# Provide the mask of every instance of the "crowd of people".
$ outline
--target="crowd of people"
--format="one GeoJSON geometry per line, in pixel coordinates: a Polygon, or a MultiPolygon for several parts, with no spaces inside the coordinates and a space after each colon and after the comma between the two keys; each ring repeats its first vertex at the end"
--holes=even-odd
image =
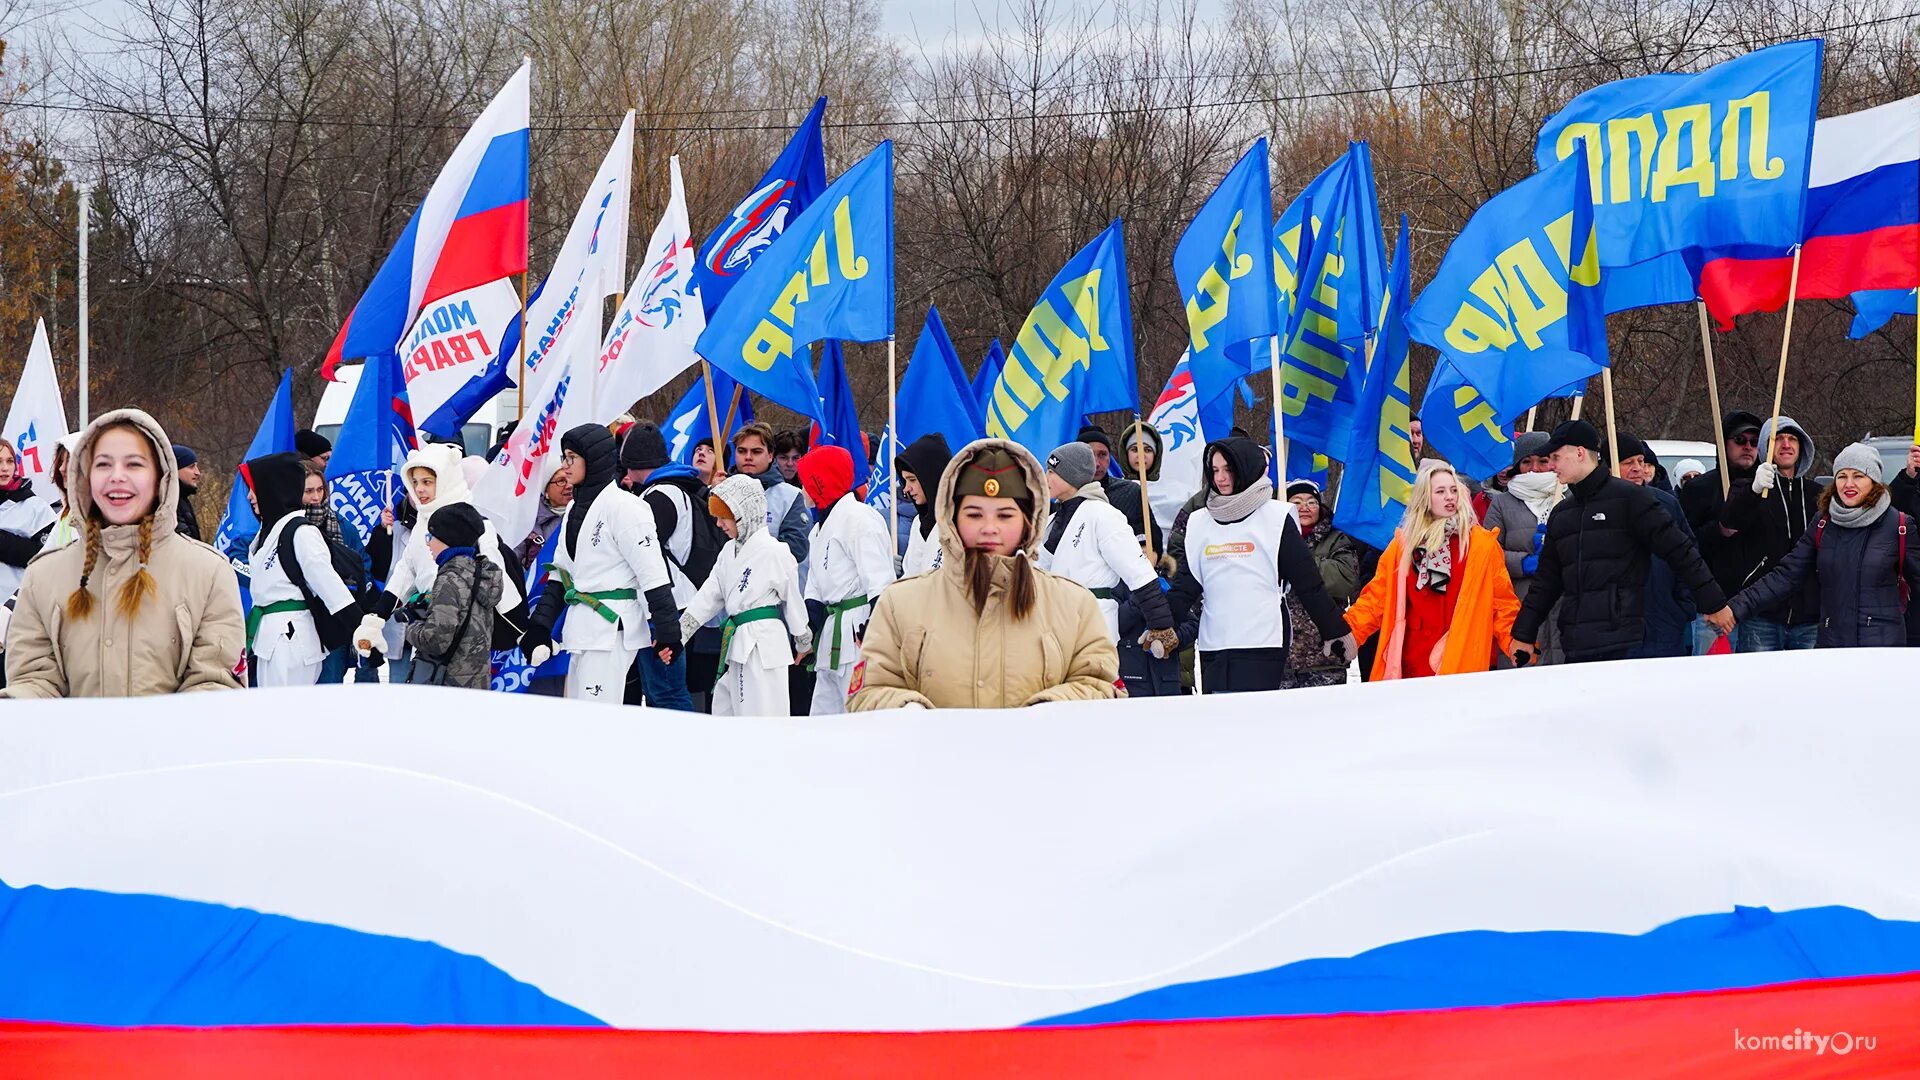
{"type": "Polygon", "coordinates": [[[1919,644],[1920,445],[1890,477],[1873,447],[1857,442],[1834,455],[1831,483],[1815,479],[1816,445],[1799,423],[1736,410],[1724,417],[1725,473],[1688,460],[1669,471],[1646,442],[1621,432],[1610,464],[1598,429],[1583,420],[1515,436],[1510,468],[1475,479],[1420,451],[1405,516],[1382,552],[1340,531],[1321,485],[1298,479],[1276,493],[1270,451],[1241,432],[1204,447],[1202,485],[1162,533],[1141,485],[1165,482],[1161,433],[1137,421],[1116,437],[1094,425],[1040,459],[1019,445],[991,438],[953,449],[937,434],[915,439],[893,461],[902,506],[892,519],[865,502],[867,460],[755,422],[675,463],[658,425],[633,418],[564,431],[544,477],[532,534],[503,537],[472,501],[471,484],[487,462],[450,443],[423,443],[404,460],[398,497],[365,536],[328,504],[326,439],[301,431],[295,451],[248,460],[237,471],[260,530],[232,561],[204,542],[193,498],[202,478],[198,457],[139,409],[105,413],[56,448],[51,501],[23,480],[14,448],[0,440],[0,618],[6,697],[112,696],[375,680],[489,689],[510,660],[533,693],[731,715],[818,715],[883,708],[1009,707],[1056,700],[1249,691],[1344,684],[1355,661],[1362,679],[1387,680],[1523,666],[1712,652],[1919,644]]]}

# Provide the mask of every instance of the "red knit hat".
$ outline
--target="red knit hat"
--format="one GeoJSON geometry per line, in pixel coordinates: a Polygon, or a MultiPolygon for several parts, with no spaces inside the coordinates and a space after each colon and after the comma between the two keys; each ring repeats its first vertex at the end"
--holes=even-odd
{"type": "Polygon", "coordinates": [[[836,446],[825,446],[813,450],[802,457],[797,464],[798,475],[803,489],[816,507],[826,508],[853,490],[855,475],[853,458],[846,449],[836,446]]]}

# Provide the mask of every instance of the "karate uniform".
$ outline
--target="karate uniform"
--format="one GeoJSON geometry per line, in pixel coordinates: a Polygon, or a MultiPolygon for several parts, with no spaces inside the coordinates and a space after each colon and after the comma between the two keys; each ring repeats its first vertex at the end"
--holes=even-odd
{"type": "Polygon", "coordinates": [[[861,654],[855,636],[863,630],[881,590],[894,580],[893,544],[885,518],[850,494],[840,497],[823,521],[815,524],[809,535],[809,571],[804,585],[806,599],[823,603],[828,609],[827,620],[815,643],[815,684],[810,713],[815,716],[845,713],[853,674],[861,654]]]}
{"type": "Polygon", "coordinates": [[[1123,513],[1106,502],[1085,497],[1075,505],[1053,550],[1042,547],[1037,560],[1040,568],[1082,584],[1094,593],[1111,637],[1118,641],[1119,632],[1117,592],[1124,589],[1126,593],[1155,583],[1157,576],[1135,537],[1135,533],[1123,513]]]}
{"type": "Polygon", "coordinates": [[[910,534],[900,573],[901,578],[913,577],[939,568],[944,562],[944,552],[939,541],[939,533],[937,527],[926,536],[921,535],[918,523],[914,522],[910,527],[910,534]]]}
{"type": "Polygon", "coordinates": [[[329,612],[338,612],[354,604],[352,594],[333,566],[330,550],[320,528],[309,525],[302,513],[292,513],[279,519],[249,554],[250,599],[255,613],[249,619],[256,685],[263,687],[317,685],[326,652],[301,588],[290,577],[280,559],[280,539],[287,528],[298,528],[291,546],[308,587],[329,612]]]}
{"type": "Polygon", "coordinates": [[[610,483],[593,499],[572,546],[568,544],[564,522],[548,588],[569,588],[569,607],[558,646],[570,653],[566,697],[622,702],[627,674],[638,652],[653,643],[644,598],[646,592],[672,583],[660,550],[655,519],[643,499],[610,483]]]}
{"type": "Polygon", "coordinates": [[[796,563],[789,549],[764,528],[723,548],[708,579],[687,608],[683,623],[703,624],[720,614],[724,615],[722,670],[714,689],[713,710],[714,715],[787,716],[790,710],[788,670],[795,661],[790,638],[805,636],[809,626],[796,563]]]}

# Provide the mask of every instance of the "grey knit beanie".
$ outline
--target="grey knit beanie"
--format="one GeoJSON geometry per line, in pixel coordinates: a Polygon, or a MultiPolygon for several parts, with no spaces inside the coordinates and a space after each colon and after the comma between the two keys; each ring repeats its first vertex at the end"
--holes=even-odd
{"type": "Polygon", "coordinates": [[[1872,447],[1864,443],[1856,442],[1843,449],[1834,459],[1834,470],[1836,474],[1843,469],[1853,469],[1862,473],[1875,482],[1885,483],[1882,458],[1872,447]]]}
{"type": "Polygon", "coordinates": [[[1075,441],[1063,444],[1051,452],[1046,463],[1047,470],[1055,473],[1076,490],[1093,481],[1096,475],[1096,466],[1094,453],[1088,443],[1075,441]]]}

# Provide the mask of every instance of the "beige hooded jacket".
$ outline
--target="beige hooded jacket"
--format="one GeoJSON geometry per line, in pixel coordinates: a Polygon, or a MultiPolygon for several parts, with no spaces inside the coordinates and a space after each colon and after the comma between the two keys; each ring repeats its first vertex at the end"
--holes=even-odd
{"type": "Polygon", "coordinates": [[[882,592],[865,632],[863,669],[848,707],[854,712],[914,705],[942,708],[1003,708],[1060,700],[1096,700],[1117,696],[1118,654],[1095,597],[1082,585],[1032,567],[1036,588],[1036,605],[1024,620],[1014,620],[1007,609],[1005,592],[1015,558],[1033,559],[1046,525],[1045,499],[1042,495],[1027,529],[1022,555],[997,558],[992,588],[982,612],[976,615],[966,589],[966,556],[955,529],[952,490],[959,471],[978,454],[993,447],[1011,451],[1024,463],[1030,491],[1043,494],[1047,489],[1039,463],[1025,449],[1004,440],[983,439],[962,448],[942,472],[935,507],[939,538],[946,559],[939,569],[891,584],[882,592]]]}
{"type": "Polygon", "coordinates": [[[81,534],[70,545],[40,554],[27,568],[6,642],[7,686],[0,696],[23,698],[138,696],[240,687],[235,672],[244,645],[245,625],[235,570],[214,548],[174,532],[179,481],[167,434],[153,418],[138,409],[120,409],[98,417],[84,432],[68,466],[67,486],[81,534]],[[124,420],[144,432],[155,448],[158,482],[145,562],[157,588],[129,619],[118,611],[119,591],[141,566],[141,525],[101,526],[94,520],[89,471],[95,443],[104,428],[124,420]],[[66,602],[80,582],[89,548],[97,552],[86,586],[94,595],[93,609],[85,619],[69,619],[66,602]]]}

